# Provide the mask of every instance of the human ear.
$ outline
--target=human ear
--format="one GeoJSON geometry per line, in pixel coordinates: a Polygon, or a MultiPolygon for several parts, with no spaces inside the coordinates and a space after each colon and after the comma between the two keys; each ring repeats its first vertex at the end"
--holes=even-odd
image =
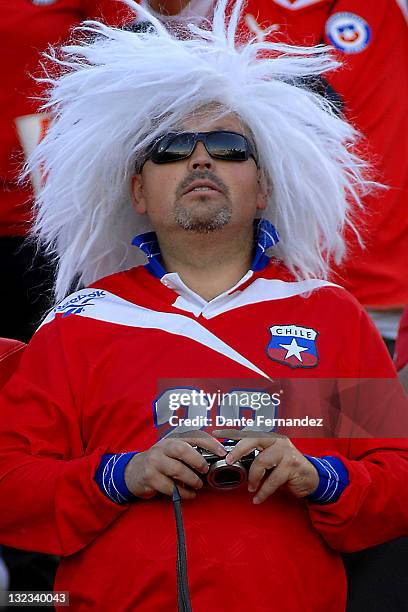
{"type": "Polygon", "coordinates": [[[133,207],[137,213],[142,214],[146,214],[146,205],[143,190],[143,182],[141,174],[137,174],[132,177],[131,184],[131,194],[133,207]]]}
{"type": "Polygon", "coordinates": [[[258,188],[256,202],[256,206],[257,210],[265,210],[268,204],[268,200],[271,194],[271,189],[268,185],[268,181],[264,174],[260,171],[258,171],[258,175],[257,188],[258,188]]]}

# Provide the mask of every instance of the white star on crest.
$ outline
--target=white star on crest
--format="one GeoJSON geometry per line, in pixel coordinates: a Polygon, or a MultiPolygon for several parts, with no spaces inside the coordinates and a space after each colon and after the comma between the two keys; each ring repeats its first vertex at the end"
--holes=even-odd
{"type": "Polygon", "coordinates": [[[301,352],[309,350],[306,348],[298,345],[295,338],[293,338],[291,344],[280,344],[281,347],[287,350],[287,355],[286,353],[285,359],[287,359],[292,356],[295,356],[299,361],[303,363],[303,361],[301,357],[301,352]]]}

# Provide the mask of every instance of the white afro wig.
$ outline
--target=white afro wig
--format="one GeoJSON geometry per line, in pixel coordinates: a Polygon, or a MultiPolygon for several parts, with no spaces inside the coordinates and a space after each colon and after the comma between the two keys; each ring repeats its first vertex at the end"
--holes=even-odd
{"type": "Polygon", "coordinates": [[[94,21],[85,22],[77,31],[77,42],[52,52],[48,56],[59,70],[58,76],[44,79],[50,86],[48,99],[43,108],[50,110],[53,118],[49,130],[29,161],[26,173],[42,168],[46,178],[36,200],[36,220],[32,231],[57,262],[55,296],[62,299],[76,285],[86,285],[105,275],[129,268],[140,262],[140,255],[130,242],[136,234],[152,229],[146,216],[138,216],[132,207],[130,193],[131,178],[146,149],[161,135],[178,125],[198,108],[209,104],[234,113],[248,126],[256,143],[261,169],[272,189],[265,215],[278,229],[281,239],[273,252],[298,278],[327,277],[330,259],[340,261],[345,251],[344,228],[351,223],[350,208],[360,205],[360,198],[371,185],[364,178],[366,165],[354,152],[359,134],[337,114],[332,104],[307,86],[307,80],[339,67],[327,47],[295,47],[254,39],[241,41],[237,34],[242,2],[238,2],[227,18],[226,0],[219,1],[209,28],[185,24],[190,36],[178,36],[132,0],[124,1],[153,27],[139,33],[110,27],[94,21]]]}

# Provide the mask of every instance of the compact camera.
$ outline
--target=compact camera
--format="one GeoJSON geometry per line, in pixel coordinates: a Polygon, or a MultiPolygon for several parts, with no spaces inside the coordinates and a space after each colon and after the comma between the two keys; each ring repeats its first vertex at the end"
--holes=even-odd
{"type": "MultiPolygon", "coordinates": [[[[239,487],[247,478],[248,472],[253,461],[260,452],[255,450],[250,453],[231,465],[228,465],[224,459],[200,447],[193,447],[202,455],[209,465],[209,471],[204,475],[200,473],[200,477],[211,486],[218,489],[231,489],[239,487]]],[[[225,451],[230,452],[234,448],[235,443],[224,444],[225,451]]]]}

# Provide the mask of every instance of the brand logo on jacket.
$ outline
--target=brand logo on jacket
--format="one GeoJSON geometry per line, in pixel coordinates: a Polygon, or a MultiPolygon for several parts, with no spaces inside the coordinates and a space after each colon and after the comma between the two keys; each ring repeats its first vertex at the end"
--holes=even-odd
{"type": "Polygon", "coordinates": [[[316,344],[318,332],[312,328],[308,328],[291,324],[283,324],[270,327],[271,338],[267,347],[267,354],[273,360],[293,368],[308,368],[315,367],[319,361],[316,344]]]}
{"type": "Polygon", "coordinates": [[[335,47],[346,53],[357,53],[363,51],[369,44],[371,36],[371,31],[367,22],[361,17],[353,13],[345,12],[333,14],[328,20],[326,24],[326,36],[333,45],[335,47]]]}
{"type": "Polygon", "coordinates": [[[59,305],[55,309],[55,314],[62,314],[64,317],[73,314],[79,314],[91,306],[95,305],[94,299],[98,299],[103,298],[107,295],[104,291],[100,290],[96,290],[91,292],[84,295],[80,293],[71,298],[59,305]]]}

